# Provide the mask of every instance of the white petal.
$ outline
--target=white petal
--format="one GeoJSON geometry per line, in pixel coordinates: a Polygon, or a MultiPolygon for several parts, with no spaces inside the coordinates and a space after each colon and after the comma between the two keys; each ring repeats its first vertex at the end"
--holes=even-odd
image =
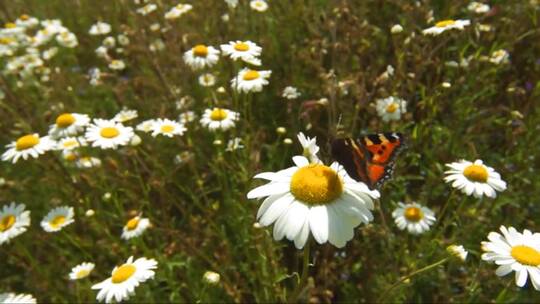
{"type": "Polygon", "coordinates": [[[283,183],[271,182],[271,183],[264,185],[258,187],[248,192],[247,197],[249,199],[259,198],[276,194],[282,194],[287,192],[291,189],[288,183],[283,183]]]}
{"type": "Polygon", "coordinates": [[[496,273],[496,275],[501,277],[506,275],[512,271],[511,265],[502,265],[498,267],[495,273],[496,273]]]}
{"type": "Polygon", "coordinates": [[[268,226],[278,219],[288,208],[294,200],[293,196],[288,194],[275,201],[260,218],[259,223],[264,226],[268,226]]]}
{"type": "Polygon", "coordinates": [[[316,206],[311,208],[309,214],[309,225],[312,233],[316,241],[320,244],[326,243],[328,239],[329,229],[329,223],[327,207],[325,205],[316,206]]]}
{"type": "Polygon", "coordinates": [[[302,228],[304,224],[309,212],[309,208],[305,205],[301,203],[295,201],[289,209],[287,213],[286,224],[286,228],[285,230],[287,239],[294,240],[302,228]]]}
{"type": "Polygon", "coordinates": [[[293,162],[299,167],[303,167],[309,165],[309,162],[307,158],[303,156],[294,156],[293,158],[293,162]]]}
{"type": "Polygon", "coordinates": [[[525,268],[520,269],[522,270],[516,271],[515,277],[516,283],[516,285],[519,287],[523,287],[526,283],[528,275],[527,269],[525,268]]]}
{"type": "Polygon", "coordinates": [[[294,240],[295,245],[297,249],[302,249],[304,246],[308,238],[310,229],[309,226],[309,218],[307,217],[306,216],[304,224],[302,227],[302,228],[294,240]]]}

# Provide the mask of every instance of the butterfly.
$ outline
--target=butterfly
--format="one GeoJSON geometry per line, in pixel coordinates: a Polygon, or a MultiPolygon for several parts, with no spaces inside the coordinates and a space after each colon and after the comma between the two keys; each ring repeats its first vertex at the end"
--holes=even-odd
{"type": "Polygon", "coordinates": [[[332,155],[336,161],[342,165],[350,177],[359,182],[363,182],[371,189],[380,188],[384,182],[391,177],[393,170],[395,157],[404,146],[404,136],[400,133],[381,133],[364,136],[356,140],[350,138],[344,138],[336,139],[332,142],[331,151],[332,155]]]}

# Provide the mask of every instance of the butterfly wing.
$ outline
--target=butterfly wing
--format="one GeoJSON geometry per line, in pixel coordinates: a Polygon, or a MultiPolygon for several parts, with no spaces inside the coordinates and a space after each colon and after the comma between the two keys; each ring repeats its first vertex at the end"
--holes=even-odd
{"type": "Polygon", "coordinates": [[[381,133],[379,134],[372,134],[361,138],[361,142],[367,152],[368,159],[366,169],[371,184],[378,188],[379,187],[392,176],[393,171],[395,164],[395,159],[397,155],[404,146],[404,141],[402,133],[381,133]]]}
{"type": "Polygon", "coordinates": [[[367,184],[371,187],[370,180],[366,168],[366,151],[351,138],[343,138],[339,139],[335,139],[332,143],[331,153],[334,159],[339,163],[340,163],[350,177],[357,181],[363,182],[367,184]]]}
{"type": "Polygon", "coordinates": [[[338,139],[334,140],[332,144],[332,155],[345,169],[350,177],[360,182],[364,182],[370,189],[379,188],[387,180],[391,177],[393,170],[395,157],[404,146],[403,137],[401,133],[382,133],[378,134],[373,134],[365,136],[356,141],[350,138],[338,139]]]}

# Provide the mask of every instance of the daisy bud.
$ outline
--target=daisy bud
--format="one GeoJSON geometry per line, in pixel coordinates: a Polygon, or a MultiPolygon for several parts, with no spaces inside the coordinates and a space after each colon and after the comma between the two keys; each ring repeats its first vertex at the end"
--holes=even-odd
{"type": "Polygon", "coordinates": [[[403,31],[403,27],[399,24],[395,24],[391,29],[391,33],[394,34],[401,33],[403,31]]]}
{"type": "Polygon", "coordinates": [[[446,88],[450,88],[451,87],[451,83],[447,82],[444,82],[440,85],[442,85],[442,87],[446,88]]]}
{"type": "Polygon", "coordinates": [[[221,88],[220,86],[217,90],[218,93],[223,93],[221,94],[225,93],[226,93],[226,92],[225,88],[221,86],[221,88]]]}
{"type": "Polygon", "coordinates": [[[278,127],[276,130],[277,133],[280,134],[285,134],[286,132],[286,128],[284,127],[278,127]]]}
{"type": "Polygon", "coordinates": [[[213,145],[216,146],[221,146],[223,143],[221,140],[217,139],[218,140],[214,140],[213,145]]]}
{"type": "Polygon", "coordinates": [[[288,138],[285,138],[283,141],[283,143],[287,145],[291,145],[293,143],[292,139],[288,138]]]}
{"type": "Polygon", "coordinates": [[[253,225],[253,228],[258,229],[262,227],[260,223],[259,222],[255,222],[253,225]]]}
{"type": "Polygon", "coordinates": [[[133,136],[129,142],[130,145],[134,146],[138,146],[141,142],[142,141],[140,136],[138,135],[133,135],[133,136]]]}
{"type": "Polygon", "coordinates": [[[206,271],[203,276],[203,281],[209,284],[214,285],[220,282],[220,276],[218,273],[211,271],[206,271]]]}
{"type": "Polygon", "coordinates": [[[104,201],[108,201],[110,200],[112,196],[110,192],[106,192],[103,196],[102,198],[104,201]]]}
{"type": "Polygon", "coordinates": [[[91,217],[95,215],[95,211],[93,209],[89,209],[85,212],[85,216],[87,217],[91,217]]]}
{"type": "Polygon", "coordinates": [[[468,254],[468,251],[464,249],[465,248],[461,245],[451,245],[447,247],[447,252],[448,252],[453,256],[458,258],[463,262],[465,262],[466,259],[468,254]]]}

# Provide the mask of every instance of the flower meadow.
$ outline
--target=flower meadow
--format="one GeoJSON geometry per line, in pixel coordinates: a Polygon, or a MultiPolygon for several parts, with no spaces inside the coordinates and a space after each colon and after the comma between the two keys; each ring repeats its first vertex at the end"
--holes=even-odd
{"type": "Polygon", "coordinates": [[[0,303],[168,303],[260,302],[265,303],[391,303],[402,302],[473,303],[540,303],[540,179],[538,175],[540,147],[540,29],[540,2],[533,0],[499,1],[323,1],[229,0],[176,2],[167,0],[63,1],[16,0],[0,2],[0,275],[0,303]]]}

